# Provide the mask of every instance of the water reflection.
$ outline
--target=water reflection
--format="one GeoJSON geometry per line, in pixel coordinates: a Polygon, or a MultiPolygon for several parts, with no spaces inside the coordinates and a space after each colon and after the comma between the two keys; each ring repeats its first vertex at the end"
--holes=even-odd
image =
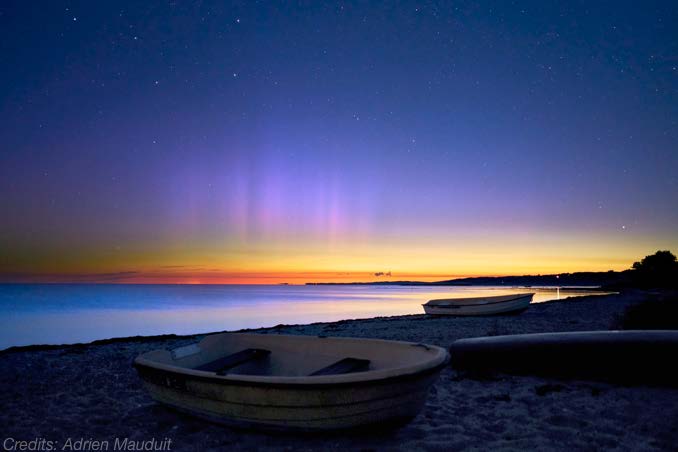
{"type": "Polygon", "coordinates": [[[0,285],[0,349],[15,345],[24,345],[40,343],[72,343],[112,337],[174,333],[183,334],[273,326],[277,324],[299,324],[347,319],[423,313],[421,305],[432,298],[487,296],[529,292],[535,292],[534,303],[574,296],[601,294],[585,288],[562,290],[558,288],[452,287],[329,286],[175,286],[75,285],[0,285]]]}

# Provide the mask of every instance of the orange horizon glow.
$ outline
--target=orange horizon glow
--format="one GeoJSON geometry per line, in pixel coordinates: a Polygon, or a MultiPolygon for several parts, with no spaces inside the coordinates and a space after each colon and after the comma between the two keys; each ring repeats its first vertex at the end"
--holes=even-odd
{"type": "Polygon", "coordinates": [[[67,248],[43,248],[19,251],[16,256],[7,255],[4,263],[0,261],[0,283],[109,283],[132,284],[273,284],[338,283],[388,281],[415,281],[430,282],[472,277],[490,277],[555,274],[629,269],[635,261],[660,249],[676,249],[678,244],[670,238],[616,235],[611,237],[541,234],[514,234],[502,236],[485,234],[457,234],[456,238],[435,240],[431,237],[380,238],[372,240],[345,239],[329,245],[316,240],[275,240],[250,243],[221,243],[210,237],[171,244],[147,242],[115,253],[97,248],[81,248],[74,252],[67,248]]]}
{"type": "MultiPolygon", "coordinates": [[[[408,281],[431,282],[478,277],[494,277],[574,273],[578,271],[606,271],[611,269],[600,270],[587,269],[583,270],[568,271],[488,274],[488,273],[454,274],[395,273],[388,275],[377,275],[367,272],[343,272],[339,271],[317,272],[301,272],[285,273],[281,272],[259,273],[240,273],[224,271],[175,271],[171,272],[159,270],[151,271],[127,271],[104,273],[49,273],[25,274],[17,273],[6,275],[0,282],[13,283],[74,283],[137,284],[168,284],[191,285],[207,284],[220,285],[303,285],[309,283],[356,283],[408,281]]],[[[624,270],[628,267],[617,269],[624,270]]]]}

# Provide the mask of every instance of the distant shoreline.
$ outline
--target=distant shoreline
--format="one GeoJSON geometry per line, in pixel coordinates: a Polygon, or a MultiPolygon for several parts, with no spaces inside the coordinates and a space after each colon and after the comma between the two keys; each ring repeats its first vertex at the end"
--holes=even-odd
{"type": "Polygon", "coordinates": [[[622,285],[628,281],[629,277],[628,271],[619,272],[613,271],[605,272],[582,272],[541,275],[508,276],[488,277],[472,277],[430,282],[420,281],[382,281],[360,282],[308,282],[304,285],[350,285],[405,286],[500,286],[523,287],[559,287],[602,288],[608,286],[622,285]]]}
{"type": "Polygon", "coordinates": [[[579,289],[609,291],[598,285],[546,285],[536,284],[532,285],[512,284],[445,284],[433,282],[410,282],[404,281],[402,282],[351,282],[345,283],[335,282],[305,283],[304,286],[396,286],[446,287],[493,287],[546,289],[575,290],[579,289]]]}

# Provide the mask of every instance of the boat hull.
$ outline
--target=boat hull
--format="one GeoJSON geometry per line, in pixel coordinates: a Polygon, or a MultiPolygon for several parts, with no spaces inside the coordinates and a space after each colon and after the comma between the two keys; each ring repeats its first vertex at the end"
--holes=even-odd
{"type": "Polygon", "coordinates": [[[280,387],[265,385],[244,385],[205,381],[189,378],[180,382],[159,374],[152,376],[139,369],[145,385],[153,399],[170,407],[217,422],[236,427],[261,427],[271,430],[300,430],[304,431],[345,429],[376,424],[399,424],[415,417],[425,404],[428,390],[438,377],[439,369],[424,374],[361,385],[344,385],[336,387],[280,387]]]}
{"type": "Polygon", "coordinates": [[[272,430],[318,431],[354,428],[377,424],[384,425],[400,424],[416,416],[425,404],[429,388],[436,380],[440,371],[449,361],[449,354],[443,348],[421,344],[369,339],[334,338],[316,338],[305,336],[227,334],[205,338],[199,345],[177,349],[171,353],[163,350],[150,352],[137,358],[134,365],[146,388],[153,399],[172,408],[227,425],[272,430]],[[296,355],[302,356],[297,365],[308,367],[297,371],[296,376],[289,376],[290,369],[271,375],[248,371],[245,364],[239,371],[223,375],[214,372],[198,371],[194,364],[202,360],[201,354],[217,349],[232,339],[247,345],[265,346],[268,342],[271,353],[260,365],[259,369],[278,369],[296,355]],[[350,356],[370,359],[373,366],[369,371],[317,376],[309,376],[309,369],[314,369],[336,360],[337,356],[350,356]],[[391,368],[386,365],[392,358],[398,364],[391,368]],[[185,349],[196,351],[193,355],[184,354],[185,349]],[[189,361],[193,362],[192,367],[180,367],[189,361]]]}
{"type": "Polygon", "coordinates": [[[520,313],[528,308],[531,302],[533,294],[528,294],[523,296],[508,300],[478,304],[451,304],[455,299],[450,299],[450,304],[443,304],[443,300],[437,300],[441,304],[430,304],[428,303],[423,305],[425,313],[432,315],[465,316],[482,316],[491,315],[514,314],[520,313]]]}

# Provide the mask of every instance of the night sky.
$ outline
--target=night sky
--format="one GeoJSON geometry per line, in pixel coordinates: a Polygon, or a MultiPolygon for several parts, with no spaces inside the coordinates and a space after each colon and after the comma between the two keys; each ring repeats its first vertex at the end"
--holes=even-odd
{"type": "Polygon", "coordinates": [[[0,3],[0,281],[197,282],[287,282],[390,279],[373,273],[392,271],[391,279],[443,279],[458,276],[620,269],[660,248],[678,250],[678,4],[674,2],[388,2],[331,3],[315,2],[48,2],[0,3]]]}

